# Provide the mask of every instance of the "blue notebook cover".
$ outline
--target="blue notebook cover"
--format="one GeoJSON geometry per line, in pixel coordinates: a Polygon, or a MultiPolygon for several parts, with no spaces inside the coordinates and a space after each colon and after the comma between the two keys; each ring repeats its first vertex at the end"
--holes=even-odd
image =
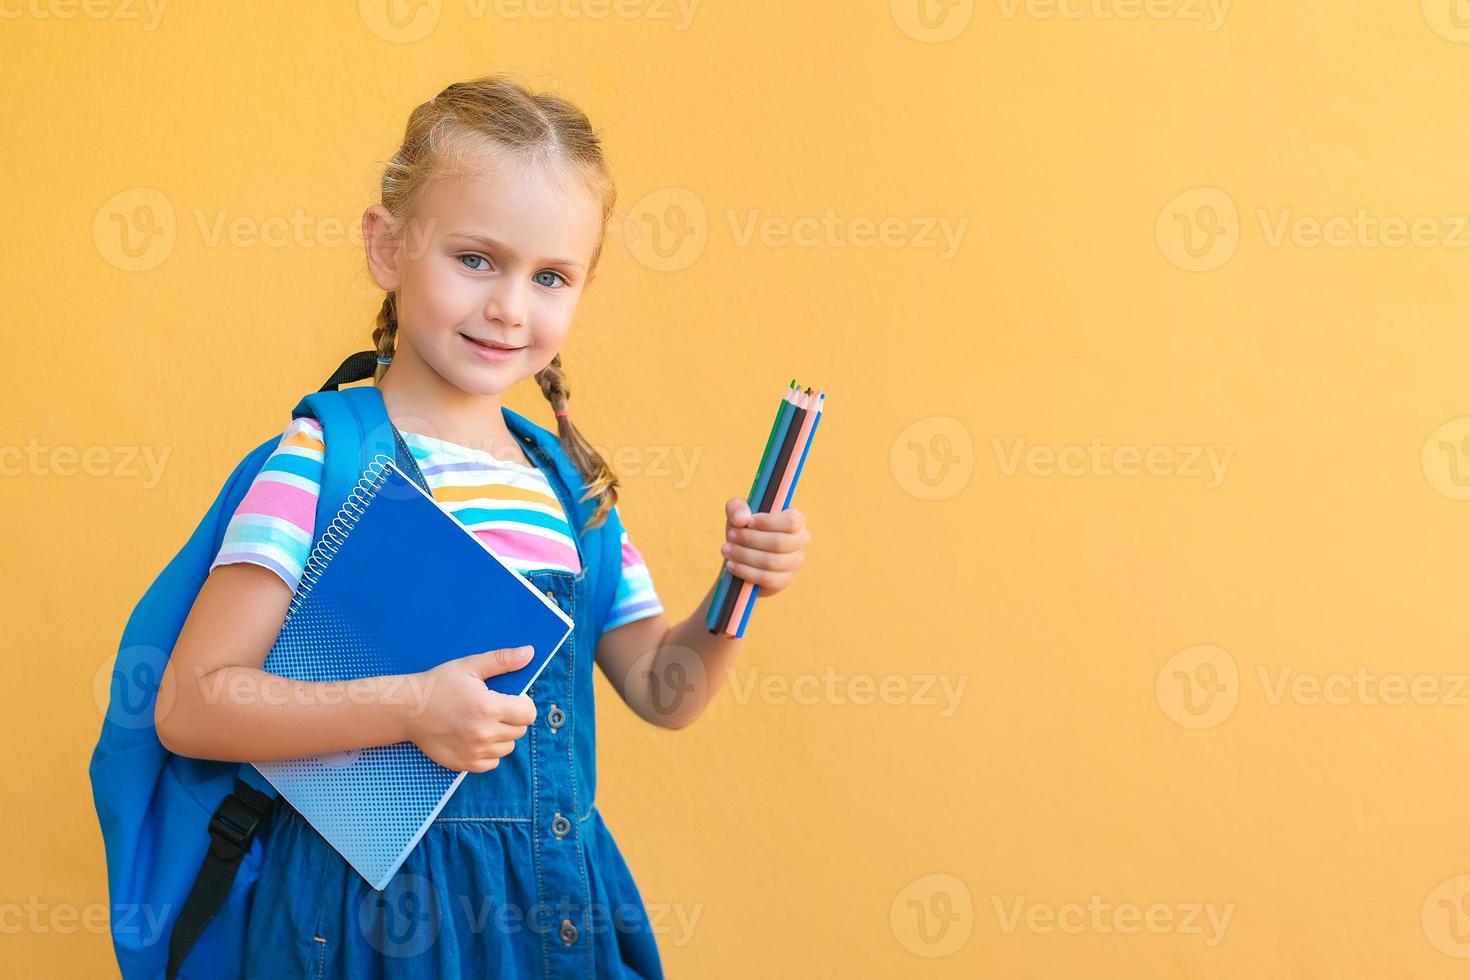
{"type": "MultiPolygon", "coordinates": [[[[524,693],[570,634],[574,622],[553,602],[495,554],[383,454],[372,463],[311,554],[276,641],[262,666],[267,672],[304,681],[341,681],[373,676],[423,672],[455,657],[531,643],[535,652],[527,666],[486,680],[488,689],[515,696],[524,693]]],[[[253,765],[376,890],[384,888],[467,773],[440,766],[411,742],[253,765]]]]}

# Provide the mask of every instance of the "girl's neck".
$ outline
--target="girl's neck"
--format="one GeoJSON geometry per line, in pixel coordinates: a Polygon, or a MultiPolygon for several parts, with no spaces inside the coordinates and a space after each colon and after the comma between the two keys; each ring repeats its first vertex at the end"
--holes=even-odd
{"type": "Polygon", "coordinates": [[[501,409],[502,393],[476,395],[456,387],[434,371],[405,345],[400,343],[390,367],[378,384],[388,416],[401,431],[425,435],[447,442],[487,452],[499,458],[519,462],[528,461],[505,423],[501,409]]]}

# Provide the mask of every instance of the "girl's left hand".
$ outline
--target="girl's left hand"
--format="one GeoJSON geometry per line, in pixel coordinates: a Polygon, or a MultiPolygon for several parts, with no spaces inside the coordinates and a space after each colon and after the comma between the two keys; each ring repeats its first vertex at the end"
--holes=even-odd
{"type": "Polygon", "coordinates": [[[804,516],[796,507],[773,513],[752,513],[744,498],[732,497],[726,503],[726,540],[721,552],[727,560],[727,567],[737,578],[758,585],[762,596],[778,593],[790,584],[804,560],[804,551],[812,539],[806,525],[804,516]]]}

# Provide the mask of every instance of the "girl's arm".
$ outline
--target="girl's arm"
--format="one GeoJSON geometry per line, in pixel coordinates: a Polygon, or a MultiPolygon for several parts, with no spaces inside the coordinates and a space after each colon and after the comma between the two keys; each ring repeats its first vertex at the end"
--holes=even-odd
{"type": "Polygon", "coordinates": [[[535,719],[535,703],[527,696],[510,697],[487,689],[484,679],[516,669],[529,659],[529,651],[493,650],[450,659],[425,672],[324,683],[291,680],[261,669],[283,625],[295,588],[309,560],[325,447],[322,424],[306,416],[294,419],[256,476],[228,526],[210,571],[185,621],[159,686],[154,725],[161,743],[176,754],[225,761],[264,762],[411,741],[433,760],[453,770],[482,772],[495,767],[535,719]]]}
{"type": "MultiPolygon", "coordinates": [[[[636,620],[602,634],[596,649],[596,661],[621,697],[635,713],[650,723],[669,728],[682,728],[696,719],[723,685],[743,641],[723,633],[711,634],[705,622],[716,585],[712,585],[694,613],[671,629],[662,615],[636,620]]],[[[774,513],[751,514],[745,499],[736,497],[726,502],[726,540],[728,548],[724,554],[736,576],[759,585],[762,597],[780,592],[790,584],[804,559],[804,550],[811,540],[802,512],[794,508],[774,513]]]]}
{"type": "Polygon", "coordinates": [[[162,678],[155,713],[155,727],[162,744],[175,754],[224,761],[265,762],[413,740],[429,758],[455,771],[485,772],[496,767],[536,719],[535,703],[525,695],[511,696],[488,690],[484,679],[516,669],[530,661],[530,647],[492,650],[451,659],[426,672],[319,683],[292,680],[260,669],[282,626],[293,593],[275,572],[251,562],[215,566],[196,598],[162,678]]]}
{"type": "Polygon", "coordinates": [[[271,761],[399,742],[408,738],[408,716],[415,693],[422,694],[415,675],[384,676],[349,682],[317,683],[290,680],[260,669],[282,626],[292,594],[277,574],[261,566],[244,562],[218,566],[209,574],[190,611],[161,680],[154,725],[162,744],[175,754],[224,761],[271,761]]]}
{"type": "Polygon", "coordinates": [[[713,584],[698,609],[671,630],[664,615],[643,618],[603,633],[596,648],[596,661],[626,704],[644,720],[662,727],[680,729],[695,720],[722,686],[743,641],[723,634],[710,634],[705,620],[715,588],[713,584]]]}

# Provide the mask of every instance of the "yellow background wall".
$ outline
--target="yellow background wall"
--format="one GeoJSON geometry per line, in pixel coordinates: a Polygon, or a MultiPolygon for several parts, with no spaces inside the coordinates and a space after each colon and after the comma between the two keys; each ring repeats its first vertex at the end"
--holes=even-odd
{"type": "MultiPolygon", "coordinates": [[[[0,0],[5,313],[0,419],[4,682],[0,684],[0,974],[109,976],[103,857],[85,770],[102,716],[95,694],[132,604],[194,526],[225,476],[346,353],[366,346],[378,297],[351,233],[411,107],[450,81],[504,68],[572,96],[604,131],[622,195],[602,270],[565,351],[578,420],[624,473],[623,514],[671,614],[687,616],[715,575],[725,498],[746,492],[777,395],[792,376],[829,390],[828,413],[797,497],[816,539],[792,592],[760,604],[732,683],[695,727],[672,733],[640,724],[600,680],[601,805],[654,912],[671,977],[1451,977],[1470,954],[1470,706],[1464,598],[1470,588],[1470,386],[1466,386],[1470,23],[1450,0],[1338,4],[1148,0],[865,2],[502,0],[385,1],[227,4],[0,0]]],[[[545,424],[550,412],[528,383],[508,403],[545,424]]]]}

